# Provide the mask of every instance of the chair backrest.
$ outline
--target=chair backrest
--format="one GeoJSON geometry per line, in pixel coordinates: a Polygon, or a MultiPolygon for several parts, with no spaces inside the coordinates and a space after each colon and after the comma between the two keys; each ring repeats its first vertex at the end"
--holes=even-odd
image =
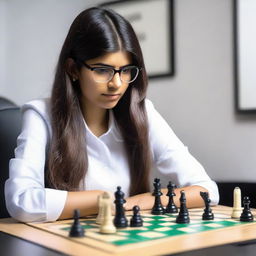
{"type": "Polygon", "coordinates": [[[12,107],[16,106],[14,107],[18,106],[10,100],[3,97],[0,97],[0,110],[12,107]]]}
{"type": "Polygon", "coordinates": [[[15,106],[11,106],[0,109],[0,218],[10,217],[6,209],[4,193],[4,185],[6,180],[9,176],[9,161],[14,155],[14,150],[16,146],[16,141],[19,134],[21,130],[21,115],[20,108],[15,106]]]}

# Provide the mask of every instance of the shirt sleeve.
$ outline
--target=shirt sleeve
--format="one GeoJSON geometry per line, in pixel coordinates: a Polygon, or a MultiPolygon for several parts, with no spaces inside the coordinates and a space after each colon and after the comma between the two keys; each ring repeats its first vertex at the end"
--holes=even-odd
{"type": "Polygon", "coordinates": [[[22,131],[17,140],[17,146],[15,150],[15,158],[10,160],[9,167],[9,178],[5,184],[5,195],[7,208],[11,216],[16,219],[23,222],[34,222],[55,221],[60,215],[64,207],[67,195],[67,191],[45,188],[44,179],[44,174],[45,160],[47,141],[49,136],[46,122],[39,113],[33,109],[27,108],[23,114],[23,120],[22,131]]]}
{"type": "Polygon", "coordinates": [[[154,164],[157,170],[165,176],[169,178],[175,184],[180,187],[196,185],[201,186],[207,189],[211,200],[211,204],[217,204],[219,200],[219,194],[218,189],[216,183],[212,180],[210,178],[201,164],[189,153],[188,149],[179,139],[167,123],[155,109],[152,103],[148,99],[146,102],[146,107],[148,116],[149,126],[149,137],[153,158],[154,164]]]}

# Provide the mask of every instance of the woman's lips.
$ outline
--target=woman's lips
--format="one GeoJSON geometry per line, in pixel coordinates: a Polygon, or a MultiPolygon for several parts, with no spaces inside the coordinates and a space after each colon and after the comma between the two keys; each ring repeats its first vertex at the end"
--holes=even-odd
{"type": "Polygon", "coordinates": [[[116,100],[120,98],[120,94],[103,94],[103,97],[104,95],[107,99],[112,100],[116,100]]]}

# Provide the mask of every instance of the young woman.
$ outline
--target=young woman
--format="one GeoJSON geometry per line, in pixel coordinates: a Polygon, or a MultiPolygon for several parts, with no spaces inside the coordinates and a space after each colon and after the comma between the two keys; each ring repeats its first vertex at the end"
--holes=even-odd
{"type": "MultiPolygon", "coordinates": [[[[204,204],[198,192],[208,191],[213,204],[218,203],[218,192],[216,184],[209,178],[204,169],[190,153],[155,109],[150,101],[146,100],[147,78],[140,46],[132,27],[126,20],[113,11],[100,8],[90,8],[79,14],[72,24],[60,54],[50,100],[36,100],[23,105],[23,126],[15,153],[15,158],[10,160],[10,176],[6,183],[5,190],[7,208],[11,216],[23,222],[40,221],[50,221],[72,217],[74,209],[80,209],[82,216],[97,213],[97,197],[105,191],[114,192],[117,186],[121,186],[127,197],[126,209],[130,210],[135,205],[139,205],[141,209],[151,209],[155,200],[150,191],[149,184],[150,171],[153,166],[169,180],[177,184],[175,204],[179,205],[178,199],[180,189],[185,190],[188,207],[198,207],[204,204]]],[[[163,190],[162,204],[167,205],[166,189],[163,190]]]]}

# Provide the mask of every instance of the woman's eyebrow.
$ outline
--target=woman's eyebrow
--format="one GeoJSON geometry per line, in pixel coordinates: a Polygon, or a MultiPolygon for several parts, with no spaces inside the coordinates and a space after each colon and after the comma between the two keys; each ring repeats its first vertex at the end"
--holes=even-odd
{"type": "MultiPolygon", "coordinates": [[[[115,70],[115,67],[114,66],[103,63],[93,63],[89,65],[96,66],[100,66],[114,68],[115,70]]],[[[121,66],[118,68],[122,68],[133,65],[131,64],[126,64],[128,65],[121,66]]]]}
{"type": "Polygon", "coordinates": [[[91,65],[96,66],[94,65],[100,66],[113,67],[113,66],[103,63],[93,63],[88,65],[91,65]]]}

